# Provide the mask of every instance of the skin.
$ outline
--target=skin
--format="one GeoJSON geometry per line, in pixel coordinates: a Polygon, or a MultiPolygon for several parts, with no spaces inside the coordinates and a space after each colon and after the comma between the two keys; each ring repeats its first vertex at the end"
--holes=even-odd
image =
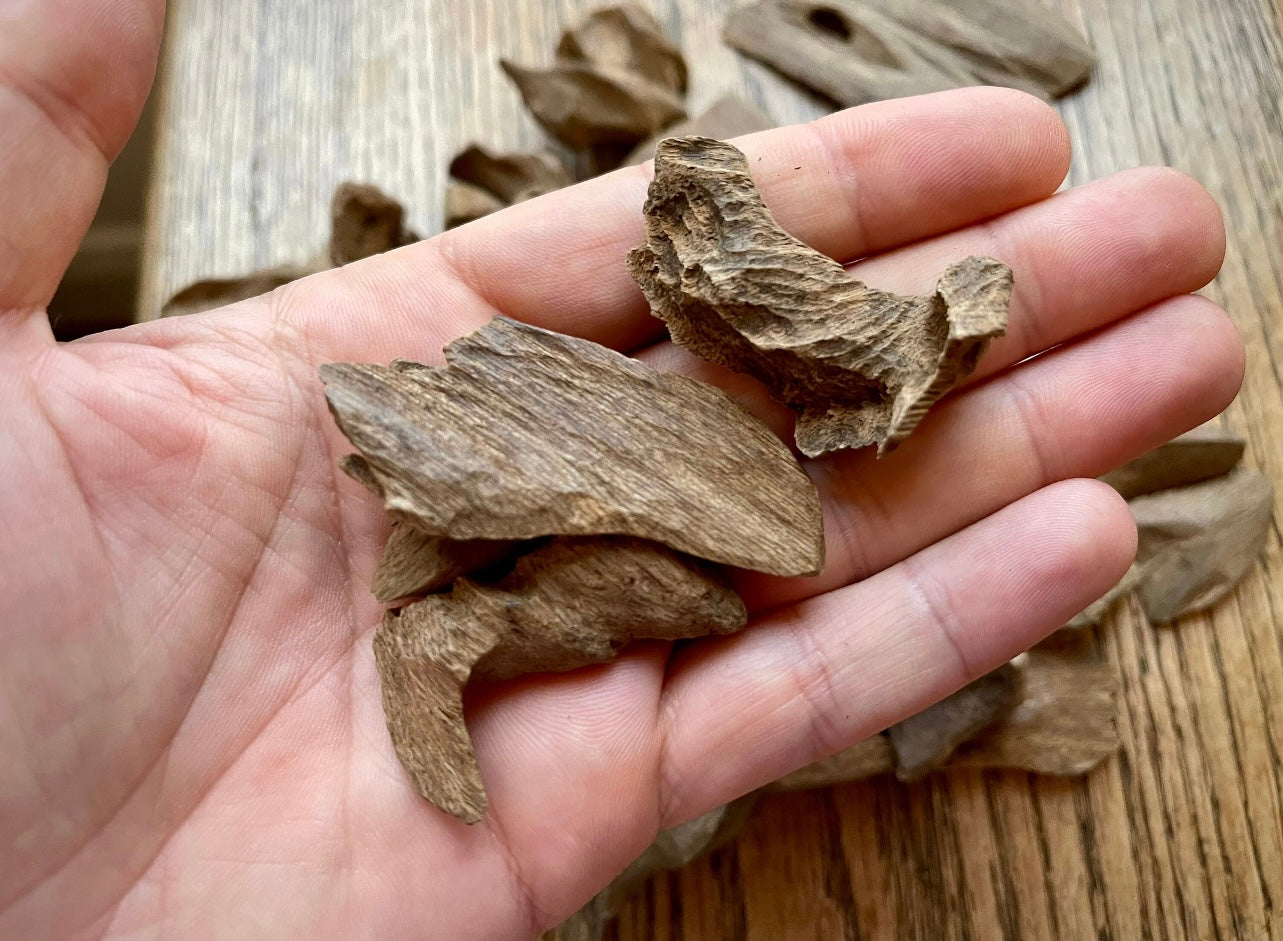
{"type": "Polygon", "coordinates": [[[884,289],[926,291],[946,263],[973,251],[1007,260],[1017,280],[1010,335],[993,345],[979,372],[887,460],[847,453],[808,464],[825,500],[830,561],[818,580],[740,579],[755,615],[746,632],[685,647],[641,646],[611,665],[476,690],[468,714],[492,806],[485,821],[469,829],[413,795],[385,733],[370,642],[380,611],[366,589],[387,527],[378,502],[335,469],[346,448],[325,410],[315,366],[332,360],[440,359],[441,346],[500,313],[602,342],[725,384],[784,433],[788,420],[751,385],[666,348],[622,262],[639,241],[647,171],[634,168],[521,205],[457,231],[212,314],[140,325],[59,346],[43,311],[97,204],[107,167],[130,131],[152,77],[164,9],[142,0],[9,0],[0,12],[0,480],[0,916],[0,937],[527,937],[573,912],[663,829],[901,719],[1028,647],[1098,596],[1127,568],[1136,537],[1124,504],[1092,477],[1211,417],[1232,399],[1242,378],[1243,348],[1227,316],[1195,292],[1217,273],[1224,246],[1219,210],[1196,182],[1167,169],[1136,169],[1053,196],[1070,159],[1066,131],[1050,108],[1016,92],[978,89],[877,104],[741,140],[768,203],[786,228],[884,289]]]}

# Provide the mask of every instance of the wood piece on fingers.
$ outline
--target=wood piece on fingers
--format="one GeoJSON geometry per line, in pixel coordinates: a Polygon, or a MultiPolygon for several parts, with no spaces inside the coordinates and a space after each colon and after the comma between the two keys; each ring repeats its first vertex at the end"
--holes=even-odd
{"type": "Polygon", "coordinates": [[[500,318],[445,348],[445,366],[332,364],[320,367],[329,405],[340,427],[361,454],[347,458],[344,469],[382,497],[389,511],[425,532],[460,540],[619,533],[655,540],[700,558],[779,575],[815,574],[823,567],[823,534],[817,491],[792,454],[763,424],[721,390],[685,377],[663,373],[597,344],[500,318]]]}
{"type": "Polygon", "coordinates": [[[419,794],[468,823],[478,822],[486,808],[486,796],[464,720],[462,693],[472,674],[501,679],[534,672],[561,671],[612,659],[626,643],[641,638],[670,640],[737,631],[747,620],[743,603],[721,576],[704,563],[645,540],[608,536],[555,540],[520,558],[510,573],[490,586],[459,578],[450,593],[433,595],[386,615],[374,641],[387,723],[398,758],[411,776],[419,794]]]}
{"type": "Polygon", "coordinates": [[[890,742],[885,734],[880,733],[862,740],[825,758],[804,767],[781,778],[769,786],[770,790],[790,791],[810,789],[859,780],[892,772],[895,767],[895,756],[890,742]]]}
{"type": "Polygon", "coordinates": [[[947,267],[932,296],[904,297],[874,289],[852,279],[842,266],[789,235],[776,223],[753,183],[743,154],[730,144],[696,137],[662,140],[657,151],[654,176],[645,206],[647,242],[629,254],[628,265],[656,315],[666,322],[674,342],[711,361],[754,376],[798,415],[795,435],[798,448],[808,456],[876,444],[880,455],[892,449],[916,427],[929,407],[972,370],[991,339],[1004,331],[1012,285],[1011,269],[994,259],[971,257],[947,267]]]}

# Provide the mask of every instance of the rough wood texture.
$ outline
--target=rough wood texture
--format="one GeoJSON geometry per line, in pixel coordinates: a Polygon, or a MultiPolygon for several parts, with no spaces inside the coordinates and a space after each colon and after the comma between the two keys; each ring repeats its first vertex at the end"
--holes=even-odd
{"type": "Polygon", "coordinates": [[[1227,473],[1241,460],[1246,444],[1242,436],[1224,428],[1215,420],[1176,438],[1100,478],[1128,499],[1160,490],[1192,484],[1227,473]]]}
{"type": "Polygon", "coordinates": [[[823,538],[818,497],[812,482],[777,437],[721,390],[681,376],[664,374],[602,346],[500,318],[445,348],[446,366],[332,364],[321,368],[330,408],[344,433],[361,453],[348,458],[346,469],[382,497],[389,511],[426,532],[458,539],[528,539],[547,535],[620,533],[655,540],[704,559],[775,574],[816,574],[823,565],[823,538]],[[490,482],[485,495],[470,484],[478,478],[490,482]]]}
{"type": "Polygon", "coordinates": [[[654,177],[645,206],[647,242],[629,254],[628,267],[650,301],[652,312],[666,322],[674,342],[711,361],[751,375],[763,382],[775,397],[799,413],[795,433],[798,448],[807,455],[877,444],[880,454],[890,450],[913,430],[931,405],[972,370],[991,338],[1004,331],[1012,283],[1010,269],[993,259],[969,258],[946,268],[932,297],[904,297],[873,289],[851,278],[841,266],[780,229],[755,188],[744,155],[732,145],[702,137],[662,140],[656,152],[654,177]]]}
{"type": "MultiPolygon", "coordinates": [[[[1149,628],[1135,603],[1120,605],[1098,634],[1102,651],[1121,676],[1118,728],[1124,753],[1083,779],[1059,780],[1013,772],[953,771],[906,786],[887,776],[827,790],[765,796],[742,837],[707,859],[650,881],[626,908],[611,941],[831,941],[835,938],[1056,941],[1282,938],[1283,700],[1283,556],[1276,527],[1262,559],[1227,601],[1166,631],[1149,628]]],[[[170,0],[171,38],[162,68],[155,175],[149,208],[139,316],[155,317],[164,299],[198,278],[233,275],[294,260],[326,230],[330,196],[342,179],[368,179],[405,201],[413,228],[430,233],[440,224],[448,163],[461,144],[476,139],[510,150],[532,150],[546,141],[493,57],[545,63],[566,24],[598,4],[588,0],[525,4],[504,0],[451,0],[282,3],[263,0],[170,0]]],[[[1073,184],[1141,163],[1167,163],[1196,174],[1220,201],[1227,215],[1230,253],[1211,295],[1229,311],[1248,342],[1247,386],[1227,418],[1248,440],[1244,463],[1283,481],[1283,220],[1276,196],[1283,188],[1277,89],[1283,81],[1283,23],[1272,0],[1202,3],[1167,0],[1057,0],[1053,5],[1090,36],[1101,61],[1092,83],[1060,104],[1074,140],[1073,184]]],[[[650,8],[692,58],[691,112],[700,111],[726,90],[742,95],[783,123],[818,116],[818,101],[719,41],[727,0],[656,0],[650,8]]]]}
{"type": "Polygon", "coordinates": [[[709,567],[651,542],[610,536],[556,540],[520,558],[511,573],[489,587],[461,577],[448,594],[433,595],[386,615],[374,641],[387,725],[398,755],[421,795],[469,824],[482,819],[487,798],[464,721],[462,691],[472,675],[501,679],[534,672],[562,671],[612,659],[625,644],[639,638],[670,640],[737,631],[747,620],[744,605],[731,587],[709,567]]]}
{"type": "Polygon", "coordinates": [[[978,84],[1010,86],[1047,98],[1061,97],[1086,81],[1096,58],[1086,40],[1060,15],[1033,0],[762,0],[737,8],[727,19],[724,37],[730,45],[843,106],[978,84]]]}
{"type": "Polygon", "coordinates": [[[896,776],[903,781],[915,781],[945,764],[959,746],[972,739],[1010,713],[1023,697],[1021,670],[1008,662],[919,713],[891,726],[887,733],[894,755],[896,776]]]}

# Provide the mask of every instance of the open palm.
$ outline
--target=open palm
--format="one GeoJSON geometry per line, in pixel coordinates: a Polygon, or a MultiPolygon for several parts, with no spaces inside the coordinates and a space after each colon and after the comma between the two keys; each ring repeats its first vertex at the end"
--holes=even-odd
{"type": "Polygon", "coordinates": [[[1238,390],[1243,352],[1227,317],[1193,292],[1215,275],[1223,252],[1219,212],[1197,184],[1169,170],[1135,170],[1052,197],[1068,163],[1067,134],[1052,110],[1018,93],[981,88],[871,106],[741,141],[766,200],[786,228],[882,289],[924,292],[947,263],[974,252],[1004,259],[1016,272],[1011,328],[972,377],[889,459],[846,453],[807,463],[825,502],[829,564],[819,579],[742,579],[754,620],[742,634],[670,649],[644,644],[610,665],[476,690],[468,714],[491,803],[486,820],[470,829],[414,796],[384,729],[370,639],[381,613],[367,588],[387,526],[379,503],[335,468],[346,447],[327,414],[315,367],[330,360],[440,359],[441,347],[499,313],[594,340],[724,384],[784,433],[789,419],[752,385],[666,347],[622,261],[640,238],[647,171],[634,168],[527,203],[457,231],[212,314],[142,325],[61,346],[53,343],[43,309],[96,204],[107,162],[130,128],[151,76],[162,9],[132,0],[19,0],[0,17],[0,568],[0,936],[523,938],[571,913],[664,828],[691,817],[915,711],[1033,643],[1106,589],[1129,564],[1135,535],[1122,501],[1089,478],[1215,414],[1238,390]]]}

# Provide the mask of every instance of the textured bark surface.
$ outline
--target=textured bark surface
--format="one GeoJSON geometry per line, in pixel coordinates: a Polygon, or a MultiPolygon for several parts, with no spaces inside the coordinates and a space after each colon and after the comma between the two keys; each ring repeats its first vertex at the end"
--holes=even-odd
{"type": "Polygon", "coordinates": [[[160,316],[169,317],[202,312],[261,295],[303,277],[417,241],[419,236],[404,227],[404,207],[376,187],[366,184],[344,182],[337,187],[331,199],[329,243],[324,250],[305,262],[277,266],[234,278],[201,280],[176,293],[163,306],[160,316]]]}
{"type": "Polygon", "coordinates": [[[1004,331],[1012,283],[1010,268],[992,259],[968,258],[946,269],[933,296],[903,297],[871,288],[850,278],[842,266],[789,235],[776,223],[753,184],[744,155],[731,145],[705,138],[686,138],[661,141],[646,207],[647,243],[630,253],[628,264],[656,315],[666,321],[674,341],[702,357],[756,377],[780,400],[799,413],[795,434],[798,447],[808,455],[875,444],[883,454],[905,438],[939,397],[972,371],[991,338],[1004,331]]]}
{"type": "Polygon", "coordinates": [[[1113,487],[1127,499],[1165,489],[1192,484],[1228,473],[1240,462],[1245,448],[1245,438],[1224,428],[1216,419],[1166,443],[1100,478],[1113,487]]]}
{"type": "Polygon", "coordinates": [[[517,86],[528,109],[548,132],[574,150],[596,152],[595,173],[618,164],[631,147],[686,116],[683,104],[688,72],[679,49],[666,38],[655,19],[641,7],[631,3],[594,11],[563,34],[554,64],[547,69],[527,68],[503,59],[500,65],[517,86]]]}
{"type": "Polygon", "coordinates": [[[916,780],[946,763],[955,750],[1009,713],[1022,699],[1021,670],[1010,662],[965,686],[953,694],[889,728],[887,733],[894,755],[896,776],[903,781],[916,780]]]}
{"type": "Polygon", "coordinates": [[[387,724],[399,759],[412,777],[417,791],[436,805],[470,823],[480,819],[486,807],[485,792],[464,721],[462,691],[472,674],[501,679],[532,672],[559,671],[609,660],[628,642],[639,637],[672,640],[738,630],[747,620],[743,603],[726,582],[707,565],[650,542],[620,537],[557,539],[520,558],[511,573],[490,586],[459,578],[449,594],[434,595],[387,614],[374,642],[387,724]]]}
{"type": "Polygon", "coordinates": [[[1062,96],[1087,81],[1096,58],[1088,42],[1057,13],[1031,0],[761,0],[736,9],[725,22],[724,37],[728,44],[843,106],[976,84],[1006,85],[1048,98],[1062,96]]]}
{"type": "Polygon", "coordinates": [[[445,348],[446,366],[333,364],[321,368],[330,407],[341,429],[361,453],[347,460],[348,472],[381,495],[390,511],[423,531],[456,539],[528,539],[547,535],[619,533],[652,539],[701,558],[775,574],[815,574],[823,565],[823,539],[818,494],[792,454],[769,430],[722,391],[682,376],[663,374],[605,347],[501,318],[445,348]]]}
{"type": "Polygon", "coordinates": [[[448,585],[458,577],[500,562],[517,554],[522,543],[503,540],[477,540],[455,541],[424,533],[405,523],[398,523],[393,526],[373,579],[372,592],[379,601],[387,602],[428,593],[448,585]]]}
{"type": "Polygon", "coordinates": [[[1272,480],[1255,470],[1244,470],[1186,487],[1174,488],[1135,498],[1129,504],[1137,525],[1140,541],[1136,563],[1142,571],[1136,593],[1146,615],[1153,623],[1162,623],[1209,607],[1230,592],[1262,555],[1271,529],[1274,495],[1272,480]]]}
{"type": "Polygon", "coordinates": [[[727,94],[720,97],[707,108],[695,116],[665,129],[637,146],[626,158],[627,163],[641,163],[654,157],[659,140],[672,137],[700,136],[724,141],[735,137],[773,128],[777,125],[766,113],[756,106],[732,94],[727,94]]]}

